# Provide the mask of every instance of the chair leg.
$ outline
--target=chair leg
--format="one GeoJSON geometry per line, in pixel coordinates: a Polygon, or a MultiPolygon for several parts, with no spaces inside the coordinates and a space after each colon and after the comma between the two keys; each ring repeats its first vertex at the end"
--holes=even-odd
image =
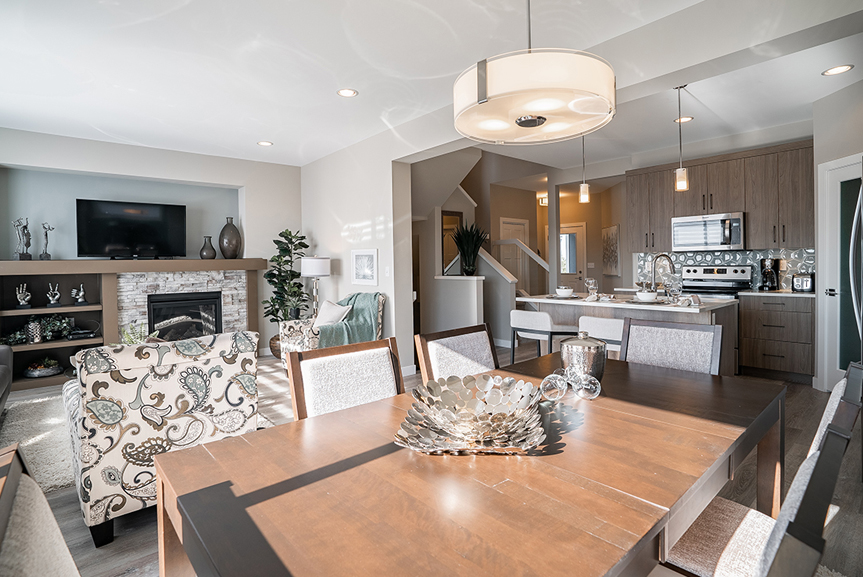
{"type": "Polygon", "coordinates": [[[110,519],[100,524],[89,527],[92,539],[96,548],[99,548],[112,542],[114,538],[114,520],[110,519]]]}
{"type": "Polygon", "coordinates": [[[511,346],[510,365],[514,364],[514,354],[516,343],[516,331],[514,328],[511,333],[511,346]]]}
{"type": "Polygon", "coordinates": [[[541,357],[542,356],[541,349],[541,340],[539,339],[536,340],[537,348],[537,357],[541,357]]]}
{"type": "Polygon", "coordinates": [[[550,332],[548,335],[548,354],[552,354],[553,352],[553,333],[550,332]]]}

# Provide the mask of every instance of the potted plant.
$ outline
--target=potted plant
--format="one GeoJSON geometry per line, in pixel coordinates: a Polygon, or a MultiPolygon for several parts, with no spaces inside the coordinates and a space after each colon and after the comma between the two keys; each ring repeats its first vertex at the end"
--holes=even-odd
{"type": "Polygon", "coordinates": [[[460,226],[452,233],[453,240],[459,252],[460,258],[462,265],[462,271],[465,276],[471,276],[475,275],[477,268],[477,258],[484,242],[490,238],[488,234],[474,223],[468,227],[460,226]]]}
{"type": "MultiPolygon", "coordinates": [[[[299,264],[299,259],[304,256],[304,251],[310,246],[305,242],[306,237],[297,232],[287,229],[279,233],[279,237],[273,241],[278,250],[277,254],[270,258],[271,268],[264,273],[264,278],[273,288],[273,294],[269,299],[262,301],[264,308],[264,316],[269,318],[270,322],[276,323],[287,320],[298,319],[301,311],[307,308],[309,297],[300,281],[300,272],[294,270],[295,263],[299,264]]],[[[279,335],[275,335],[270,341],[270,348],[276,358],[280,357],[279,335]]]]}

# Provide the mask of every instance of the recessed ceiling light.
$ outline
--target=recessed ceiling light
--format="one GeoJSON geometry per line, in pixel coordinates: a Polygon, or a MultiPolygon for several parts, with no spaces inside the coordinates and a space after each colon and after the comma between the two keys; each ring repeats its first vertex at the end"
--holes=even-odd
{"type": "Polygon", "coordinates": [[[849,71],[854,68],[854,65],[841,65],[829,69],[822,72],[822,75],[829,76],[841,74],[849,71]]]}
{"type": "Polygon", "coordinates": [[[682,117],[675,119],[674,122],[681,123],[686,123],[691,121],[694,120],[694,117],[688,116],[682,116],[682,117]]]}
{"type": "Polygon", "coordinates": [[[269,147],[269,146],[273,146],[273,142],[267,141],[260,141],[256,143],[260,146],[269,147]]]}
{"type": "Polygon", "coordinates": [[[343,97],[349,98],[354,97],[358,95],[358,91],[354,89],[348,88],[344,88],[337,91],[337,94],[343,97]]]}

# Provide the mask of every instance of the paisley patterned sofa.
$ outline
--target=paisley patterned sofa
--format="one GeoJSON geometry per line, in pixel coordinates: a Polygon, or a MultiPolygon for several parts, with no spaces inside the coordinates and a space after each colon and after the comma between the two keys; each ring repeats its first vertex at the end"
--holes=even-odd
{"type": "Polygon", "coordinates": [[[173,342],[98,347],[80,351],[76,356],[79,379],[67,382],[62,389],[72,442],[77,489],[83,515],[97,547],[113,541],[113,518],[156,504],[154,457],[159,454],[254,431],[257,427],[257,386],[256,381],[258,333],[236,332],[173,342]]]}

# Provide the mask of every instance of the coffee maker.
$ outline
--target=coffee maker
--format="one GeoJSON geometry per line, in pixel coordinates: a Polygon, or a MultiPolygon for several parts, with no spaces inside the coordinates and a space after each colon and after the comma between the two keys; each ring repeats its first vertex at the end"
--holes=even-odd
{"type": "Polygon", "coordinates": [[[761,270],[761,280],[759,288],[760,291],[775,291],[780,289],[780,277],[781,259],[766,258],[760,260],[761,270]]]}

